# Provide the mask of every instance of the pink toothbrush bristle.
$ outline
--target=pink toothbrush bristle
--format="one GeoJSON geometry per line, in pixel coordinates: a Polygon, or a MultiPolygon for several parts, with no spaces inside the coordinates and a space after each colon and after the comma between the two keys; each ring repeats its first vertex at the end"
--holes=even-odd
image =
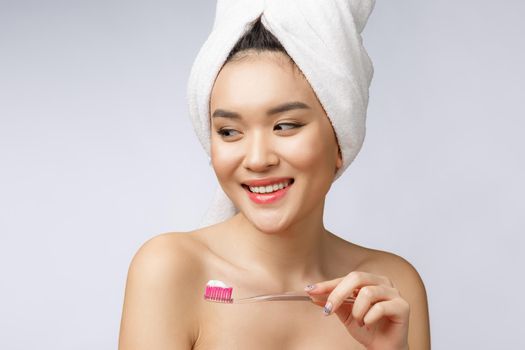
{"type": "Polygon", "coordinates": [[[227,303],[232,303],[233,301],[231,298],[233,288],[232,287],[226,288],[215,286],[206,286],[206,288],[204,298],[209,300],[227,303]]]}

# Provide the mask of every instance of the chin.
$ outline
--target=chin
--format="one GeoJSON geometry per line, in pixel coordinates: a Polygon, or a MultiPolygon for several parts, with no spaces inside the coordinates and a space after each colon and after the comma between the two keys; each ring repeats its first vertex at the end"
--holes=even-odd
{"type": "Polygon", "coordinates": [[[260,210],[253,212],[247,213],[246,218],[260,231],[268,234],[272,234],[280,232],[286,229],[290,225],[286,219],[283,215],[282,211],[272,211],[260,210]]]}

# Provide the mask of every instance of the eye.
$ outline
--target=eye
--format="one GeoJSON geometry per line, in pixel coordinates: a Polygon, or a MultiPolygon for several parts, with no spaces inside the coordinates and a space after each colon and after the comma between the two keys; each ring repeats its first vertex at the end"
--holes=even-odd
{"type": "Polygon", "coordinates": [[[225,137],[234,136],[232,135],[227,133],[233,132],[237,132],[236,130],[232,129],[223,128],[218,130],[217,131],[217,135],[218,133],[221,137],[225,137]]]}
{"type": "Polygon", "coordinates": [[[298,128],[302,126],[303,126],[303,124],[289,123],[279,123],[281,124],[277,124],[276,127],[283,126],[288,126],[283,129],[280,130],[288,130],[298,128]]]}

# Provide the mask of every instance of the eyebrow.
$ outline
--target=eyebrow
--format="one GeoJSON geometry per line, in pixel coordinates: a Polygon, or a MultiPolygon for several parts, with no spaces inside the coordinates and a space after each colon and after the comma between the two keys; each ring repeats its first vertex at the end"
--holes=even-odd
{"type": "MultiPolygon", "coordinates": [[[[310,109],[310,106],[302,102],[296,101],[294,102],[290,102],[279,105],[268,110],[266,113],[267,116],[271,116],[280,113],[292,110],[299,109],[310,109]]],[[[241,117],[238,113],[221,109],[216,109],[213,113],[212,118],[218,118],[241,119],[241,117]]]]}

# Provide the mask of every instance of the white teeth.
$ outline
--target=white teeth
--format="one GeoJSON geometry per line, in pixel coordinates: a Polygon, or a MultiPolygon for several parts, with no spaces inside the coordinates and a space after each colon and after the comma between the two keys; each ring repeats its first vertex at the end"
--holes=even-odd
{"type": "Polygon", "coordinates": [[[278,184],[276,184],[265,186],[249,186],[250,191],[256,193],[270,193],[284,188],[288,186],[290,182],[286,181],[278,184]]]}

